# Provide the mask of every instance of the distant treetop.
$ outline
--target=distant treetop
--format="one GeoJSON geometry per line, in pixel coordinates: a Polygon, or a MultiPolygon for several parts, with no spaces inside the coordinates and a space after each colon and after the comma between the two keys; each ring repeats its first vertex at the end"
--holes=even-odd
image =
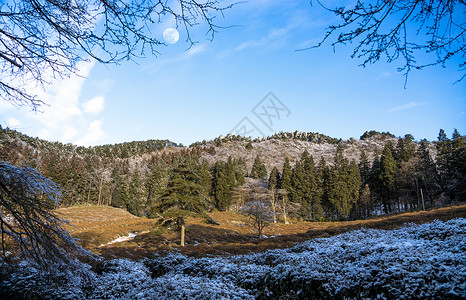
{"type": "Polygon", "coordinates": [[[395,138],[395,135],[394,135],[387,131],[388,132],[380,132],[373,130],[369,131],[366,131],[360,138],[360,140],[364,140],[370,138],[374,136],[380,136],[383,138],[381,139],[390,138],[395,138]]]}

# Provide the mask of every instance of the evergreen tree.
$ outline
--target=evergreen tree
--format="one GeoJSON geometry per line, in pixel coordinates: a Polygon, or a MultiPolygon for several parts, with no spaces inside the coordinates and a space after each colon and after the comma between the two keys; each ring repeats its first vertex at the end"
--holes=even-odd
{"type": "Polygon", "coordinates": [[[260,159],[259,156],[256,156],[249,177],[256,179],[267,180],[267,171],[265,166],[260,159]]]}
{"type": "Polygon", "coordinates": [[[224,211],[228,209],[231,203],[231,190],[233,185],[231,181],[231,177],[228,175],[228,171],[227,164],[222,161],[218,161],[214,164],[213,169],[212,192],[214,199],[214,206],[221,211],[224,211]]]}
{"type": "Polygon", "coordinates": [[[147,199],[146,210],[149,218],[156,218],[157,216],[152,208],[157,205],[157,201],[164,192],[168,184],[169,176],[169,172],[168,167],[165,163],[161,163],[154,167],[151,175],[146,185],[147,195],[147,199]]]}
{"type": "Polygon", "coordinates": [[[259,178],[257,179],[266,180],[267,180],[267,170],[264,164],[261,164],[259,171],[259,178]]]}
{"type": "Polygon", "coordinates": [[[359,198],[359,191],[361,187],[361,181],[359,169],[355,162],[348,163],[348,160],[343,155],[343,148],[339,146],[337,149],[334,160],[335,162],[334,166],[329,171],[327,190],[327,200],[333,208],[333,218],[338,219],[348,219],[352,208],[359,198]]]}
{"type": "Polygon", "coordinates": [[[214,206],[221,211],[224,211],[230,208],[232,199],[232,191],[238,186],[242,185],[244,182],[244,170],[245,166],[244,161],[240,160],[232,159],[230,156],[227,162],[217,161],[212,168],[212,185],[211,193],[214,199],[214,206]]]}
{"type": "Polygon", "coordinates": [[[299,214],[303,218],[309,218],[309,207],[305,201],[304,195],[305,191],[305,173],[303,165],[301,161],[297,161],[293,170],[291,183],[292,185],[292,191],[290,194],[290,198],[292,202],[300,203],[301,207],[299,214]]]}
{"type": "Polygon", "coordinates": [[[268,182],[268,187],[270,194],[270,201],[273,219],[273,223],[277,223],[276,211],[278,204],[278,200],[279,196],[278,191],[278,184],[280,181],[280,175],[278,170],[275,166],[271,171],[268,182]]]}
{"type": "Polygon", "coordinates": [[[439,193],[441,188],[439,182],[439,178],[438,174],[437,167],[431,156],[429,149],[429,144],[431,143],[424,139],[420,141],[420,146],[416,155],[420,159],[418,169],[420,176],[419,188],[423,190],[423,195],[426,199],[426,201],[429,201],[432,207],[435,196],[439,193]]]}
{"type": "Polygon", "coordinates": [[[452,149],[451,158],[451,164],[454,181],[453,188],[453,200],[462,201],[466,200],[466,136],[462,136],[457,129],[454,129],[451,142],[452,149]]]}
{"type": "Polygon", "coordinates": [[[317,176],[316,169],[313,157],[306,151],[304,151],[301,157],[301,161],[303,162],[304,174],[304,180],[303,184],[304,188],[304,203],[307,207],[305,213],[313,220],[320,220],[323,216],[323,211],[321,203],[322,200],[320,196],[318,184],[318,180],[317,176]]]}
{"type": "Polygon", "coordinates": [[[112,198],[111,205],[118,208],[127,208],[128,204],[130,200],[129,184],[127,180],[122,176],[118,174],[117,175],[115,179],[115,189],[113,193],[112,198]]]}
{"type": "Polygon", "coordinates": [[[288,157],[286,157],[284,163],[282,170],[282,176],[279,183],[279,187],[280,189],[284,189],[291,193],[292,189],[292,170],[288,157]]]}
{"type": "Polygon", "coordinates": [[[457,130],[453,133],[454,142],[448,138],[444,130],[442,128],[439,133],[438,140],[436,143],[437,153],[437,163],[441,188],[444,194],[450,199],[455,199],[456,189],[460,173],[462,173],[457,171],[461,168],[461,155],[462,149],[461,144],[463,144],[462,139],[457,130]]]}
{"type": "Polygon", "coordinates": [[[395,177],[397,170],[397,166],[391,150],[389,142],[385,146],[380,159],[380,169],[378,174],[380,185],[380,195],[384,209],[385,213],[389,213],[393,211],[391,201],[394,194],[395,182],[395,177]]]}
{"type": "Polygon", "coordinates": [[[205,211],[208,206],[208,197],[204,188],[200,183],[201,179],[196,170],[197,165],[187,159],[178,163],[171,173],[166,190],[157,202],[156,210],[161,213],[164,218],[173,220],[175,224],[181,228],[181,246],[184,246],[185,224],[185,218],[188,216],[205,216],[205,211]]]}
{"type": "Polygon", "coordinates": [[[321,200],[321,202],[323,213],[323,217],[329,217],[332,210],[332,207],[328,199],[329,183],[329,169],[325,160],[323,156],[322,156],[319,162],[317,169],[317,175],[316,177],[318,185],[318,195],[321,200]]]}
{"type": "Polygon", "coordinates": [[[273,188],[276,189],[278,188],[278,185],[280,181],[280,174],[277,168],[275,167],[274,167],[271,172],[269,177],[268,184],[269,189],[273,188]]]}
{"type": "Polygon", "coordinates": [[[129,190],[130,198],[127,204],[127,210],[134,215],[141,216],[145,215],[145,208],[147,201],[146,194],[143,182],[140,176],[138,169],[136,169],[132,175],[131,180],[129,186],[129,190]]]}
{"type": "Polygon", "coordinates": [[[259,179],[260,177],[260,168],[262,164],[262,163],[260,159],[257,155],[252,166],[251,171],[249,177],[256,179],[259,179]]]}
{"type": "Polygon", "coordinates": [[[368,184],[365,184],[360,194],[360,196],[354,208],[354,218],[357,219],[364,219],[370,216],[372,208],[371,205],[372,200],[371,199],[371,195],[370,188],[368,184]]]}
{"type": "Polygon", "coordinates": [[[204,160],[203,162],[199,164],[198,175],[199,173],[200,180],[199,182],[206,192],[206,195],[210,195],[212,186],[212,179],[211,168],[207,161],[204,160]]]}
{"type": "Polygon", "coordinates": [[[360,174],[363,185],[367,184],[369,181],[370,176],[370,172],[371,168],[369,162],[366,152],[363,149],[361,152],[359,166],[360,174]]]}
{"type": "Polygon", "coordinates": [[[414,142],[414,137],[410,134],[406,134],[403,138],[399,138],[398,141],[395,153],[395,157],[398,163],[405,162],[409,161],[409,160],[415,156],[416,146],[414,142]]]}

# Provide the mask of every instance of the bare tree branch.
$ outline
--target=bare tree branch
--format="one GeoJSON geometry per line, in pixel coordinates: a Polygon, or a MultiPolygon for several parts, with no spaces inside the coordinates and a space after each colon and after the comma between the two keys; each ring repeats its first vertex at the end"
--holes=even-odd
{"type": "Polygon", "coordinates": [[[0,3],[0,69],[2,73],[0,80],[0,98],[10,102],[17,106],[30,106],[35,110],[44,103],[30,90],[30,85],[47,86],[53,78],[65,78],[77,73],[76,63],[92,59],[102,63],[117,63],[123,60],[130,60],[147,55],[158,55],[157,47],[165,44],[155,37],[152,31],[154,24],[162,22],[162,18],[174,18],[177,27],[181,26],[186,30],[188,43],[195,44],[189,31],[194,27],[201,24],[207,24],[207,33],[213,38],[218,26],[213,22],[217,15],[223,16],[224,11],[232,7],[232,4],[222,6],[218,0],[178,0],[178,6],[169,6],[167,1],[155,0],[142,1],[138,0],[114,0],[82,0],[76,1],[54,0],[13,0],[0,3]]]}
{"type": "Polygon", "coordinates": [[[298,50],[299,51],[320,47],[326,42],[336,36],[331,44],[334,48],[340,44],[355,43],[354,50],[352,56],[363,59],[361,66],[366,66],[374,63],[385,57],[390,63],[400,59],[404,64],[397,70],[404,73],[406,80],[410,71],[414,69],[421,70],[427,67],[439,65],[445,67],[446,63],[454,58],[458,58],[463,61],[458,64],[458,70],[464,74],[459,78],[460,82],[466,75],[466,64],[464,60],[466,55],[466,17],[466,5],[464,0],[429,0],[425,1],[411,0],[385,0],[359,1],[351,8],[340,7],[334,8],[327,8],[318,0],[317,1],[320,5],[342,19],[340,23],[328,27],[325,35],[320,42],[311,47],[298,50]],[[426,62],[425,57],[430,57],[426,62]],[[423,57],[423,53],[428,55],[423,57]]]}

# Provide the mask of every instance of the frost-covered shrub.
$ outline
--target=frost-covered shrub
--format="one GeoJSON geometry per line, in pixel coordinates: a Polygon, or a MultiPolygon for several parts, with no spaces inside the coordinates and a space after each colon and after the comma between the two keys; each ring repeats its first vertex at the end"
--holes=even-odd
{"type": "Polygon", "coordinates": [[[441,299],[462,299],[466,297],[466,219],[457,219],[446,222],[437,221],[422,225],[407,225],[394,231],[363,229],[328,238],[315,239],[285,250],[275,250],[253,255],[209,258],[189,258],[177,253],[138,262],[120,259],[103,262],[85,281],[83,274],[90,268],[83,264],[83,271],[74,276],[68,273],[47,274],[42,273],[25,263],[15,269],[9,268],[0,268],[0,298],[16,298],[20,295],[31,298],[51,298],[70,299],[75,298],[98,299],[308,299],[312,298],[327,299],[341,298],[354,299],[405,299],[418,298],[441,299]]]}
{"type": "Polygon", "coordinates": [[[38,268],[36,264],[24,261],[17,264],[11,265],[4,263],[0,264],[0,299],[81,299],[86,298],[87,293],[93,289],[93,283],[95,280],[95,275],[91,272],[88,265],[76,262],[76,265],[81,265],[81,270],[75,267],[72,272],[69,268],[56,268],[54,273],[50,273],[38,268]]]}

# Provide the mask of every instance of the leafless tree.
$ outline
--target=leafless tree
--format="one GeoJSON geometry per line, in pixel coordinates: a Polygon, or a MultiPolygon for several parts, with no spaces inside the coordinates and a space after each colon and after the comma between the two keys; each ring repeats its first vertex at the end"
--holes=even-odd
{"type": "Polygon", "coordinates": [[[61,220],[53,210],[58,206],[62,194],[60,188],[54,183],[30,167],[18,167],[5,162],[0,162],[0,214],[1,252],[3,259],[8,260],[10,256],[18,254],[24,258],[30,258],[41,267],[48,268],[61,264],[72,265],[77,256],[93,256],[78,245],[65,228],[66,221],[61,220]]]}
{"type": "Polygon", "coordinates": [[[258,236],[260,240],[262,237],[263,229],[268,226],[273,222],[272,213],[270,205],[270,195],[269,191],[264,183],[260,180],[250,179],[245,183],[245,187],[247,192],[246,201],[240,210],[240,213],[248,217],[249,223],[253,228],[257,230],[258,236]]]}
{"type": "Polygon", "coordinates": [[[233,202],[231,208],[235,211],[237,212],[240,211],[243,206],[244,206],[246,194],[246,190],[245,187],[241,186],[234,188],[232,192],[232,198],[233,202]]]}
{"type": "Polygon", "coordinates": [[[254,201],[248,202],[242,209],[240,213],[248,217],[250,225],[252,225],[257,231],[259,239],[262,239],[263,232],[264,228],[268,226],[273,221],[270,207],[263,201],[257,200],[259,201],[254,201]]]}
{"type": "Polygon", "coordinates": [[[207,24],[207,33],[213,38],[218,27],[213,20],[233,5],[221,5],[219,0],[179,0],[171,2],[156,0],[117,0],[113,1],[103,0],[79,0],[75,1],[57,0],[12,0],[0,2],[0,68],[2,75],[0,79],[0,98],[18,106],[29,106],[36,110],[43,102],[34,91],[34,87],[43,87],[50,83],[53,78],[63,78],[77,73],[77,62],[92,60],[102,63],[117,63],[123,60],[130,60],[147,54],[158,55],[158,46],[165,44],[153,36],[154,24],[159,23],[166,18],[173,18],[176,22],[176,26],[185,29],[187,36],[187,42],[191,45],[195,43],[190,34],[190,29],[196,25],[207,24]]]}
{"type": "Polygon", "coordinates": [[[420,70],[426,67],[438,65],[445,66],[447,62],[456,57],[460,59],[459,70],[464,73],[458,81],[462,80],[466,75],[466,64],[464,60],[466,52],[466,2],[462,0],[429,0],[425,1],[409,0],[389,0],[357,1],[355,5],[348,8],[344,7],[326,8],[320,0],[315,0],[324,8],[341,18],[341,22],[328,27],[325,37],[316,45],[310,48],[320,47],[328,40],[336,36],[331,46],[351,43],[355,45],[352,57],[363,58],[362,66],[374,63],[385,57],[389,63],[399,59],[404,61],[402,67],[397,69],[407,76],[412,69],[420,70]],[[426,62],[419,54],[426,53],[430,56],[426,62]]]}

